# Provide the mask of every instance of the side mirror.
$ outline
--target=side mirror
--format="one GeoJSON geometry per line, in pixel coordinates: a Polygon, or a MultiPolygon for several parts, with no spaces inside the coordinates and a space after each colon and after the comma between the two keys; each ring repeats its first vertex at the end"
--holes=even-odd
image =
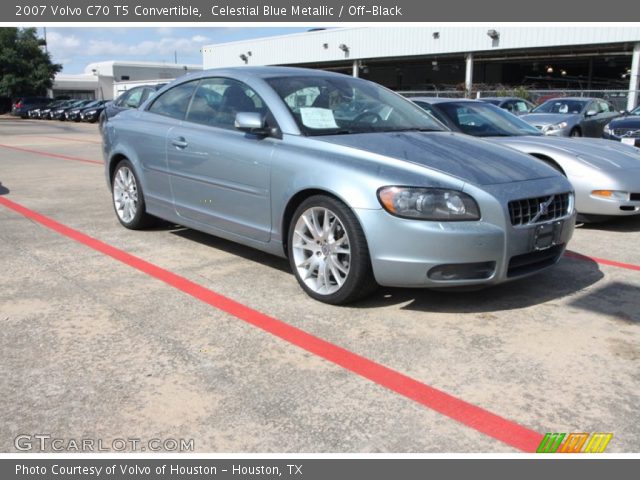
{"type": "Polygon", "coordinates": [[[266,122],[260,113],[254,112],[240,112],[236,114],[234,127],[241,131],[255,135],[265,136],[270,134],[270,129],[266,126],[266,122]]]}
{"type": "Polygon", "coordinates": [[[629,113],[629,111],[625,110],[620,110],[619,113],[624,116],[628,115],[629,113]]]}
{"type": "Polygon", "coordinates": [[[595,110],[590,110],[586,112],[585,117],[591,117],[596,115],[597,113],[597,111],[595,110]]]}

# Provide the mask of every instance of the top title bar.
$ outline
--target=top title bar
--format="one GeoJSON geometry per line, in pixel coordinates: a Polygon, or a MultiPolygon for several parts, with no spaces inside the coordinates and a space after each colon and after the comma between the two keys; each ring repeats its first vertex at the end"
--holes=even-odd
{"type": "Polygon", "coordinates": [[[0,4],[0,22],[18,24],[92,22],[180,22],[189,23],[202,22],[286,22],[299,23],[378,22],[600,22],[631,22],[640,20],[640,10],[626,0],[610,0],[604,5],[601,1],[587,0],[531,0],[527,1],[509,0],[461,0],[457,2],[420,2],[405,0],[356,0],[344,2],[337,0],[267,0],[259,2],[251,1],[181,0],[60,0],[55,2],[38,0],[9,0],[0,4]]]}

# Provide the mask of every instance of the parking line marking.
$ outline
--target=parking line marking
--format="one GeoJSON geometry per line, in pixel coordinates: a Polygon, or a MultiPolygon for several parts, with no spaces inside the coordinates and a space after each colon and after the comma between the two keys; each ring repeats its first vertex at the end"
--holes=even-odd
{"type": "Polygon", "coordinates": [[[14,150],[23,152],[36,154],[38,155],[56,158],[67,160],[80,162],[84,163],[100,165],[104,165],[104,163],[99,161],[70,156],[43,151],[30,149],[14,146],[4,144],[0,144],[0,147],[14,150]]]}
{"type": "Polygon", "coordinates": [[[567,250],[564,255],[569,258],[586,261],[590,260],[595,262],[599,264],[611,266],[636,271],[640,271],[640,266],[632,264],[614,261],[585,255],[575,252],[567,250]]]}
{"type": "Polygon", "coordinates": [[[275,318],[262,313],[185,278],[103,242],[27,208],[0,195],[0,204],[58,233],[136,269],[222,311],[315,355],[446,416],[477,431],[524,452],[534,453],[543,438],[542,434],[453,396],[376,362],[306,332],[275,318]]]}
{"type": "Polygon", "coordinates": [[[36,137],[41,138],[46,138],[60,140],[65,140],[78,142],[96,144],[101,146],[102,142],[100,142],[89,140],[73,138],[60,137],[44,135],[39,135],[36,137]]]}

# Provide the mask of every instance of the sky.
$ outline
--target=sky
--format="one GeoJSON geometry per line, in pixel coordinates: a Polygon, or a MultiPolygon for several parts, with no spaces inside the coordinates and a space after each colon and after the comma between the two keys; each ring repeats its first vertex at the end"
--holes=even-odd
{"type": "MultiPolygon", "coordinates": [[[[176,51],[179,64],[202,64],[201,48],[205,45],[308,31],[310,27],[254,27],[250,28],[234,27],[153,27],[46,27],[47,46],[54,62],[63,64],[63,74],[74,74],[83,73],[86,65],[93,62],[111,60],[144,61],[174,63],[176,51]]],[[[44,28],[39,29],[40,36],[44,36],[44,28]]]]}

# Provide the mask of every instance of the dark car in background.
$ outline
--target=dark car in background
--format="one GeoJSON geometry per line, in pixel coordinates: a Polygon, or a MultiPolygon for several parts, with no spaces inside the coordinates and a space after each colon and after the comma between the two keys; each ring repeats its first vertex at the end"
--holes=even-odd
{"type": "Polygon", "coordinates": [[[603,132],[603,138],[605,138],[640,147],[640,106],[605,125],[603,132]]]}
{"type": "Polygon", "coordinates": [[[81,121],[85,121],[91,123],[95,123],[104,109],[107,101],[103,100],[96,100],[78,109],[77,114],[73,113],[73,118],[71,118],[72,114],[71,114],[74,110],[70,111],[70,120],[73,120],[77,122],[81,121]]]}
{"type": "Polygon", "coordinates": [[[529,113],[535,106],[534,104],[524,99],[517,97],[484,97],[477,99],[495,105],[515,115],[523,115],[529,113]]]}
{"type": "Polygon", "coordinates": [[[537,128],[546,135],[580,137],[593,137],[598,138],[602,137],[604,126],[612,120],[620,115],[612,104],[603,99],[576,97],[564,97],[549,100],[538,106],[528,114],[522,116],[521,118],[537,128]]]}
{"type": "Polygon", "coordinates": [[[77,100],[71,100],[67,99],[65,100],[61,100],[53,102],[44,108],[40,109],[39,115],[37,118],[50,120],[54,117],[52,115],[54,111],[63,108],[65,108],[77,100]]]}
{"type": "Polygon", "coordinates": [[[49,104],[49,103],[53,102],[53,99],[44,97],[22,97],[17,100],[12,106],[11,114],[25,119],[28,118],[28,113],[30,110],[39,108],[49,104]]]}
{"type": "Polygon", "coordinates": [[[162,83],[163,84],[151,85],[144,85],[135,87],[122,93],[118,98],[111,102],[105,104],[104,110],[100,116],[100,124],[102,125],[105,120],[113,117],[125,110],[137,108],[166,84],[162,83]]]}
{"type": "Polygon", "coordinates": [[[85,108],[96,107],[104,103],[104,101],[100,100],[85,100],[82,104],[69,108],[65,112],[65,120],[79,122],[81,121],[81,113],[85,108]]]}
{"type": "Polygon", "coordinates": [[[63,121],[67,120],[67,114],[70,110],[81,107],[92,101],[90,100],[72,100],[68,103],[60,106],[56,109],[52,109],[51,114],[51,118],[63,121]]]}

